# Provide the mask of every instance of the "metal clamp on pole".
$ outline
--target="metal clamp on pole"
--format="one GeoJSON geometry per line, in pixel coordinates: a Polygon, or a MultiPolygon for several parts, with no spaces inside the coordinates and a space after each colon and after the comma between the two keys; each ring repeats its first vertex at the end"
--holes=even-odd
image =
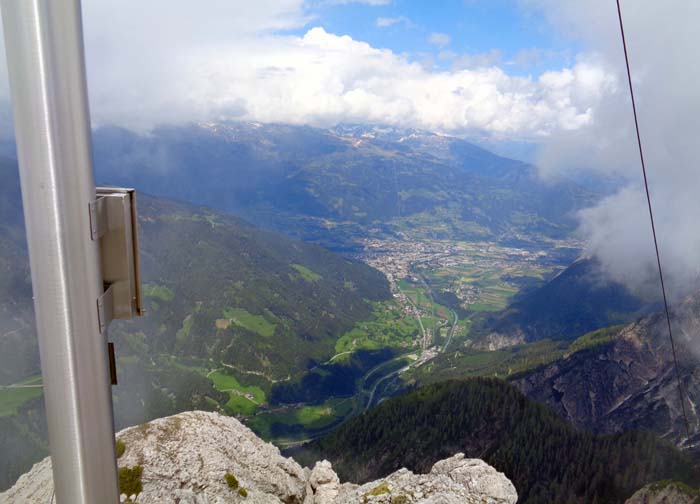
{"type": "Polygon", "coordinates": [[[89,206],[91,240],[100,242],[100,256],[104,286],[104,290],[97,300],[98,319],[100,332],[104,333],[112,319],[131,319],[135,316],[143,315],[138,254],[138,243],[136,197],[134,189],[112,188],[96,188],[96,198],[89,206]]]}
{"type": "MultiPolygon", "coordinates": [[[[92,241],[99,241],[99,252],[103,281],[103,292],[96,300],[97,316],[100,333],[106,335],[110,322],[115,319],[131,319],[135,316],[143,315],[138,254],[138,236],[136,202],[136,195],[134,189],[112,188],[96,188],[96,199],[89,204],[90,229],[90,237],[92,241]]],[[[113,343],[108,342],[108,349],[110,380],[112,385],[117,385],[116,357],[113,343]]]]}

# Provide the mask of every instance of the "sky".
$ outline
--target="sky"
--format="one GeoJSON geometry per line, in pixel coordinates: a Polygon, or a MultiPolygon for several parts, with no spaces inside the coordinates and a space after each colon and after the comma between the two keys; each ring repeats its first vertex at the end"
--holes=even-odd
{"type": "MultiPolygon", "coordinates": [[[[579,215],[579,234],[588,244],[587,252],[599,257],[609,274],[635,289],[655,289],[655,262],[642,186],[614,0],[243,0],[83,0],[83,7],[92,125],[114,124],[145,133],[157,125],[204,121],[241,120],[329,126],[342,122],[375,123],[426,129],[499,145],[518,144],[534,146],[533,158],[544,181],[595,172],[627,181],[620,190],[579,215]]],[[[622,0],[642,129],[664,263],[672,293],[685,294],[700,276],[700,227],[695,224],[700,211],[700,173],[696,143],[700,127],[700,64],[697,55],[700,39],[700,2],[681,0],[622,0]]],[[[8,131],[8,91],[3,60],[0,69],[0,131],[8,131]]]]}
{"type": "MultiPolygon", "coordinates": [[[[297,123],[323,126],[343,122],[369,122],[411,126],[478,137],[530,141],[555,130],[576,128],[590,121],[590,109],[607,76],[584,59],[578,61],[578,42],[553,31],[544,17],[515,1],[444,0],[437,2],[398,0],[207,0],[203,2],[162,0],[83,0],[88,74],[93,121],[95,125],[111,123],[146,132],[157,124],[228,119],[297,123]]],[[[4,77],[0,97],[8,95],[4,77]]]]}
{"type": "Polygon", "coordinates": [[[458,66],[503,64],[512,75],[538,75],[546,70],[555,70],[570,63],[578,48],[575,41],[564,39],[547,27],[544,19],[533,15],[513,1],[495,0],[484,2],[457,0],[442,0],[438,2],[397,0],[377,3],[348,2],[343,4],[328,2],[317,2],[313,10],[322,26],[329,32],[348,34],[356,40],[362,40],[375,47],[389,49],[398,54],[404,54],[429,66],[445,70],[458,66]]]}

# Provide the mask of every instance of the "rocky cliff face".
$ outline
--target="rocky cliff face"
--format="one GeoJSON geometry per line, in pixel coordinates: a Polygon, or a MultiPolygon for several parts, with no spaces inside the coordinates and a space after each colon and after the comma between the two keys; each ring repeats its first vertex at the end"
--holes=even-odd
{"type": "Polygon", "coordinates": [[[697,450],[700,446],[700,417],[697,413],[700,402],[700,296],[693,296],[674,308],[672,314],[673,327],[683,389],[686,397],[685,406],[690,422],[691,439],[687,438],[665,317],[661,313],[643,318],[625,327],[613,342],[578,352],[513,381],[529,398],[548,405],[576,426],[587,428],[599,433],[610,433],[633,429],[650,430],[686,449],[697,450]]]}
{"type": "Polygon", "coordinates": [[[628,499],[625,504],[700,504],[700,491],[678,482],[660,482],[650,484],[645,486],[628,499]]]}
{"type": "MultiPolygon", "coordinates": [[[[517,501],[517,494],[511,482],[503,475],[481,460],[465,458],[459,454],[435,464],[429,474],[416,475],[404,468],[382,479],[361,486],[341,482],[328,461],[317,462],[313,469],[303,468],[293,460],[281,456],[277,448],[263,441],[234,418],[203,412],[187,412],[120,431],[117,438],[124,449],[118,460],[123,491],[122,503],[129,498],[138,503],[219,504],[233,502],[244,502],[252,504],[368,504],[372,503],[399,504],[419,503],[448,504],[458,503],[513,504],[517,501]]],[[[51,461],[47,458],[18,480],[14,487],[0,495],[0,504],[50,502],[53,490],[51,461]]]]}

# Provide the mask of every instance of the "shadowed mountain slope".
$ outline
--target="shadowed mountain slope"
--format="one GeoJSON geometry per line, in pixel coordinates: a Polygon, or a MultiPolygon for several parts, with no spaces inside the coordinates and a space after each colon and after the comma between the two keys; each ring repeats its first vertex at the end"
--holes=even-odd
{"type": "Polygon", "coordinates": [[[526,292],[517,298],[504,310],[484,319],[473,327],[472,332],[475,338],[481,338],[476,347],[495,349],[514,344],[548,339],[555,340],[573,340],[593,330],[630,321],[650,309],[649,303],[632,294],[624,285],[604,278],[595,259],[578,260],[542,286],[526,292]]]}

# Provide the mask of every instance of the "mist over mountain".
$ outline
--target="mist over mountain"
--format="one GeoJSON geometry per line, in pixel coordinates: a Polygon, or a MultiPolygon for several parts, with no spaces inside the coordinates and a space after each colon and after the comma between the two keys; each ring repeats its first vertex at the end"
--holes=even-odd
{"type": "MultiPolygon", "coordinates": [[[[621,2],[638,118],[656,227],[668,294],[677,301],[700,287],[700,230],[696,218],[700,211],[700,176],[697,151],[694,146],[700,126],[700,90],[694,83],[700,79],[700,65],[695,64],[698,41],[699,3],[671,0],[663,3],[621,2]]],[[[585,0],[577,2],[562,2],[555,0],[524,0],[537,14],[543,16],[558,33],[576,40],[586,49],[586,60],[600,64],[612,82],[592,112],[595,118],[578,129],[560,130],[542,138],[537,163],[544,175],[557,177],[563,174],[592,172],[615,176],[626,181],[620,189],[581,214],[581,231],[587,242],[587,252],[598,257],[609,276],[635,290],[641,289],[658,296],[658,274],[628,86],[624,55],[622,51],[616,3],[603,0],[585,0]]]]}
{"type": "Polygon", "coordinates": [[[156,129],[146,136],[115,128],[101,128],[94,133],[97,179],[135,187],[144,191],[238,213],[258,225],[342,249],[373,233],[395,234],[399,233],[420,234],[433,237],[472,238],[533,242],[565,237],[576,227],[575,212],[593,203],[596,194],[571,182],[541,183],[533,166],[498,156],[460,139],[416,130],[347,125],[327,130],[298,126],[246,123],[218,123],[156,129]]]}

